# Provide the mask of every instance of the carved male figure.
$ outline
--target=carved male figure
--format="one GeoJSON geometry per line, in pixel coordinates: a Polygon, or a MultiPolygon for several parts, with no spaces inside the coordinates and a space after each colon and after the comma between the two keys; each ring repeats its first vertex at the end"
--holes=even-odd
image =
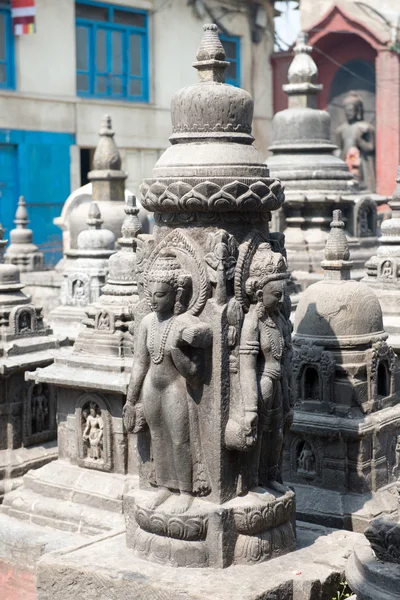
{"type": "Polygon", "coordinates": [[[344,98],[344,108],[347,122],[340,125],[336,131],[336,142],[339,147],[341,158],[348,163],[350,169],[361,183],[365,184],[368,190],[372,192],[376,192],[375,161],[375,129],[371,124],[364,120],[364,107],[362,99],[356,92],[352,91],[344,98]],[[354,156],[358,151],[359,155],[359,165],[355,165],[354,156]]]}
{"type": "Polygon", "coordinates": [[[203,495],[208,492],[207,477],[203,467],[197,407],[193,397],[201,391],[205,371],[204,349],[211,344],[211,329],[197,318],[185,312],[191,291],[191,276],[183,272],[175,255],[166,253],[158,258],[152,270],[147,275],[145,285],[149,289],[152,312],[142,319],[136,343],[134,360],[124,413],[124,422],[128,431],[140,431],[147,424],[150,431],[156,484],[159,489],[150,502],[149,508],[154,509],[165,502],[174,492],[180,495],[172,499],[171,511],[184,512],[190,505],[194,494],[203,495]]]}
{"type": "Polygon", "coordinates": [[[95,403],[91,403],[90,407],[90,411],[86,418],[85,428],[82,436],[84,441],[88,443],[88,457],[97,460],[102,458],[103,442],[104,426],[102,417],[98,412],[98,408],[95,403]]]}
{"type": "Polygon", "coordinates": [[[33,432],[38,433],[44,431],[46,428],[46,424],[48,413],[48,400],[46,396],[43,392],[42,384],[38,384],[35,388],[32,399],[32,418],[33,432]]]}

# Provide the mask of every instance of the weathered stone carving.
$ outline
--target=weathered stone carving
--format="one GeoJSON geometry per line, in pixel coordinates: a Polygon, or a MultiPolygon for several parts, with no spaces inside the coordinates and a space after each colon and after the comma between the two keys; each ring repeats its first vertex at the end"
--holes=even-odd
{"type": "Polygon", "coordinates": [[[115,251],[115,241],[113,233],[109,230],[102,228],[103,221],[97,204],[92,202],[89,207],[89,212],[87,220],[87,229],[80,232],[77,239],[77,249],[70,249],[65,252],[66,263],[65,261],[64,280],[61,290],[61,305],[49,314],[54,331],[66,334],[71,341],[75,341],[81,322],[85,315],[85,307],[99,299],[101,290],[105,283],[108,272],[108,260],[115,251]]]}
{"type": "Polygon", "coordinates": [[[369,123],[364,120],[364,105],[362,99],[358,93],[352,91],[347,94],[344,99],[344,110],[347,122],[340,125],[336,131],[337,145],[339,146],[341,158],[348,164],[350,171],[354,173],[355,177],[371,192],[376,192],[375,159],[375,128],[369,123]]]}
{"type": "Polygon", "coordinates": [[[298,515],[303,519],[362,531],[373,518],[384,511],[389,514],[397,512],[397,499],[394,493],[393,471],[396,462],[394,441],[397,437],[400,424],[399,392],[396,374],[397,367],[395,354],[386,341],[379,301],[368,286],[350,279],[352,262],[340,210],[336,210],[334,215],[322,265],[325,275],[324,280],[310,286],[302,294],[296,313],[293,347],[293,391],[295,410],[292,430],[288,433],[283,458],[283,477],[294,484],[296,493],[298,515]],[[313,500],[318,493],[318,504],[313,500]]]}
{"type": "Polygon", "coordinates": [[[20,282],[20,271],[14,264],[3,264],[3,255],[6,242],[3,238],[4,232],[0,225],[0,463],[0,500],[7,491],[22,484],[21,477],[30,469],[43,465],[57,457],[56,438],[56,408],[53,396],[49,394],[47,389],[25,382],[25,377],[31,370],[51,364],[58,348],[67,342],[53,336],[51,330],[43,324],[41,308],[34,305],[29,297],[22,291],[24,286],[20,282]],[[41,447],[44,442],[50,442],[41,447]]]}
{"type": "Polygon", "coordinates": [[[351,277],[359,279],[365,275],[364,264],[376,243],[377,196],[371,197],[362,194],[359,183],[344,161],[334,154],[337,148],[330,140],[330,117],[328,112],[316,109],[316,97],[323,87],[317,83],[318,71],[311,54],[312,47],[308,45],[306,33],[300,33],[294,49],[295,55],[288,72],[289,83],[282,87],[288,97],[288,108],[276,114],[273,120],[273,142],[270,148],[272,155],[268,160],[272,175],[284,181],[286,200],[280,211],[276,212],[272,225],[274,231],[283,231],[288,255],[288,263],[296,286],[291,291],[293,304],[297,306],[298,298],[295,292],[300,292],[323,276],[321,264],[325,244],[327,240],[332,211],[341,208],[347,236],[351,245],[354,269],[351,277]]]}
{"type": "Polygon", "coordinates": [[[352,589],[356,594],[355,600],[398,600],[400,596],[399,590],[400,570],[400,522],[382,518],[378,518],[371,522],[365,532],[366,539],[364,544],[357,544],[353,553],[346,566],[346,577],[352,589]]]}
{"type": "Polygon", "coordinates": [[[283,203],[282,183],[272,179],[252,145],[251,128],[252,100],[245,91],[222,84],[226,57],[213,25],[207,26],[195,66],[199,73],[199,83],[177,93],[172,104],[173,142],[155,166],[152,178],[141,185],[142,205],[155,211],[154,238],[138,240],[138,291],[140,300],[135,311],[135,355],[123,418],[127,431],[136,433],[139,453],[141,490],[131,490],[124,500],[128,545],[145,558],[175,566],[224,567],[234,563],[253,564],[289,551],[294,546],[294,494],[282,485],[280,474],[282,439],[291,419],[291,400],[289,383],[291,344],[285,281],[288,277],[281,236],[270,236],[268,228],[269,213],[283,203]]]}
{"type": "Polygon", "coordinates": [[[39,248],[33,242],[33,230],[26,228],[29,223],[26,203],[23,196],[20,196],[14,222],[17,228],[10,231],[10,244],[7,249],[5,255],[5,264],[15,264],[19,268],[20,272],[37,271],[43,269],[44,259],[43,253],[39,251],[39,248]]]}
{"type": "Polygon", "coordinates": [[[398,307],[400,296],[400,284],[399,280],[400,270],[400,168],[396,177],[397,184],[389,204],[392,214],[391,218],[383,221],[381,227],[381,236],[379,240],[380,244],[375,255],[366,262],[367,276],[362,280],[370,286],[378,297],[382,310],[385,329],[389,334],[389,342],[399,356],[400,350],[400,317],[398,307]]]}

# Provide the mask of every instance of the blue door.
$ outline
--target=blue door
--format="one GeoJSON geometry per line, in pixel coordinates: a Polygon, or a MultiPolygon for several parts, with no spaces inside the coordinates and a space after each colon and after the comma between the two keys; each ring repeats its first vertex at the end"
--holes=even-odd
{"type": "Polygon", "coordinates": [[[17,146],[9,144],[0,144],[0,221],[4,229],[6,230],[5,239],[8,239],[10,229],[13,229],[13,222],[17,205],[18,192],[17,177],[17,146]]]}

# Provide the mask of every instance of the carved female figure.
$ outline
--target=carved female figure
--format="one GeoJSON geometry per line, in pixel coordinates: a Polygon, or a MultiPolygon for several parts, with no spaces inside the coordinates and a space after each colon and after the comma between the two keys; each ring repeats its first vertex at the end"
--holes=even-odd
{"type": "Polygon", "coordinates": [[[282,405],[288,403],[286,385],[282,386],[285,346],[287,323],[281,311],[285,296],[285,262],[281,254],[273,252],[268,244],[260,244],[249,267],[249,276],[246,282],[246,291],[250,301],[250,307],[244,318],[240,340],[240,380],[245,409],[244,423],[249,445],[254,447],[256,456],[251,459],[257,467],[253,483],[266,487],[277,487],[280,478],[279,471],[280,458],[283,440],[284,414],[287,418],[288,408],[282,405]]]}
{"type": "Polygon", "coordinates": [[[102,417],[98,412],[98,408],[95,403],[91,403],[89,414],[86,419],[86,425],[83,434],[83,440],[88,443],[88,457],[97,460],[102,458],[102,457],[104,426],[102,417]]]}
{"type": "Polygon", "coordinates": [[[202,463],[199,427],[196,404],[193,399],[196,392],[201,394],[205,363],[204,350],[211,342],[211,329],[197,318],[185,312],[191,289],[191,277],[183,272],[176,256],[166,253],[157,259],[145,282],[150,293],[152,312],[142,319],[135,345],[135,355],[124,412],[124,420],[127,430],[138,432],[147,424],[150,431],[156,483],[159,489],[149,504],[149,508],[154,509],[165,501],[174,492],[179,492],[179,499],[175,496],[170,502],[172,511],[183,512],[190,506],[193,494],[204,494],[208,492],[207,480],[202,463]]]}

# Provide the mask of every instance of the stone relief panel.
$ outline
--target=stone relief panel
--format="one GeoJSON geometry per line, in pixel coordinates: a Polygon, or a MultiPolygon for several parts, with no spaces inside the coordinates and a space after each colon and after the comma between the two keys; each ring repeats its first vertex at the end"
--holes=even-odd
{"type": "Polygon", "coordinates": [[[23,441],[26,446],[55,439],[56,435],[56,408],[55,391],[54,386],[49,386],[46,384],[30,382],[26,388],[24,400],[23,425],[23,441]]]}
{"type": "Polygon", "coordinates": [[[63,285],[61,295],[61,303],[65,305],[80,306],[85,306],[89,304],[90,300],[90,279],[88,275],[84,273],[75,273],[69,275],[63,285]]]}
{"type": "Polygon", "coordinates": [[[76,434],[78,455],[77,460],[78,464],[82,467],[104,471],[111,471],[113,466],[112,459],[112,421],[109,409],[105,401],[100,395],[94,394],[86,394],[78,400],[75,412],[76,434]]]}
{"type": "Polygon", "coordinates": [[[114,314],[109,311],[105,310],[101,310],[96,313],[95,318],[95,329],[103,331],[106,331],[111,333],[115,331],[115,318],[114,314]]]}
{"type": "Polygon", "coordinates": [[[355,206],[356,224],[356,230],[355,235],[360,238],[376,236],[377,220],[377,213],[376,204],[373,200],[366,198],[357,203],[355,206]]]}
{"type": "Polygon", "coordinates": [[[318,441],[305,437],[295,436],[291,441],[289,452],[290,458],[291,478],[305,482],[303,483],[314,482],[318,479],[321,480],[321,467],[323,452],[319,445],[318,441]]]}
{"type": "Polygon", "coordinates": [[[21,306],[12,310],[10,314],[10,326],[15,334],[24,334],[36,331],[41,327],[42,323],[41,317],[39,316],[34,307],[30,306],[21,306]]]}
{"type": "Polygon", "coordinates": [[[293,351],[293,386],[295,403],[300,403],[309,401],[330,404],[333,400],[333,384],[335,373],[335,361],[332,353],[328,352],[317,346],[310,346],[304,345],[293,351]]]}
{"type": "Polygon", "coordinates": [[[378,277],[384,280],[398,280],[398,270],[397,261],[393,259],[385,258],[379,261],[378,264],[377,271],[378,277]]]}

